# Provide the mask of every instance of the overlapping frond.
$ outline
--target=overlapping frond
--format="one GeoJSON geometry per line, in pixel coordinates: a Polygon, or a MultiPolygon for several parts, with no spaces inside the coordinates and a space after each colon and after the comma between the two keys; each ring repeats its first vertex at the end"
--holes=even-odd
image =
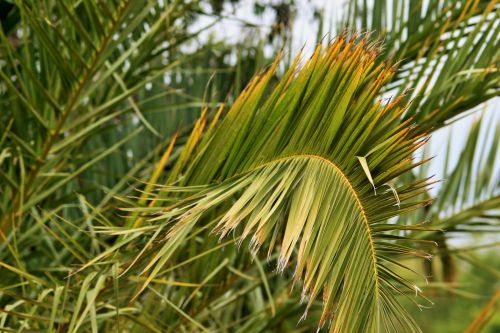
{"type": "MultiPolygon", "coordinates": [[[[319,326],[329,323],[331,332],[380,331],[419,331],[395,297],[415,287],[394,270],[394,263],[389,254],[419,254],[412,249],[393,242],[395,236],[389,233],[406,227],[387,223],[390,218],[415,209],[426,203],[411,200],[424,190],[428,182],[424,180],[398,188],[392,186],[391,181],[420,163],[412,161],[412,153],[427,140],[422,136],[414,134],[409,122],[401,123],[397,120],[406,107],[400,104],[401,97],[385,102],[376,98],[382,85],[390,78],[395,70],[387,64],[375,65],[378,48],[366,40],[342,34],[324,49],[320,47],[300,70],[300,56],[272,89],[271,84],[278,60],[264,73],[253,80],[236,101],[228,113],[209,135],[204,136],[190,164],[178,182],[182,185],[174,191],[200,190],[170,207],[144,210],[158,214],[153,220],[177,221],[169,237],[179,237],[215,211],[217,225],[214,230],[222,237],[233,231],[241,235],[240,240],[250,237],[251,250],[255,251],[267,244],[269,253],[278,248],[278,270],[282,271],[295,262],[294,283],[302,283],[303,298],[308,300],[308,309],[321,294],[324,306],[319,326]]],[[[158,255],[145,270],[151,280],[164,262],[158,255]]],[[[172,250],[167,241],[160,251],[170,255],[172,250]]]]}
{"type": "MultiPolygon", "coordinates": [[[[128,288],[113,289],[118,282],[116,268],[106,266],[94,267],[71,280],[66,276],[76,264],[80,265],[109,254],[115,238],[94,231],[100,226],[120,225],[121,221],[114,196],[130,194],[138,179],[153,173],[150,181],[162,181],[162,169],[174,159],[202,105],[210,105],[215,93],[227,94],[236,74],[219,51],[250,49],[249,45],[239,46],[206,41],[201,45],[195,39],[218,19],[214,18],[192,30],[191,23],[198,15],[198,1],[132,1],[124,0],[90,1],[6,1],[0,0],[0,298],[0,331],[36,330],[46,332],[107,331],[115,324],[112,330],[144,330],[165,331],[158,320],[140,321],[140,310],[131,310],[121,299],[133,295],[135,282],[128,288]],[[169,137],[177,130],[180,144],[168,150],[169,137]],[[206,92],[207,81],[214,72],[220,73],[212,80],[213,90],[206,92]],[[124,327],[116,323],[115,316],[123,320],[133,314],[124,327]]],[[[238,81],[253,74],[255,64],[246,64],[238,73],[238,81]]],[[[252,52],[246,50],[237,55],[240,64],[252,52]]]]}
{"type": "MultiPolygon", "coordinates": [[[[5,162],[0,165],[0,179],[3,183],[0,204],[0,228],[7,235],[15,216],[22,216],[49,198],[55,203],[57,195],[75,189],[76,178],[92,174],[92,182],[109,188],[128,171],[127,162],[131,158],[138,162],[147,149],[135,149],[139,142],[153,149],[158,143],[159,131],[168,136],[176,130],[178,119],[184,119],[185,124],[195,120],[194,116],[179,116],[171,122],[172,113],[168,112],[168,117],[150,114],[152,104],[160,102],[164,107],[170,98],[178,103],[188,98],[178,96],[177,84],[165,85],[163,77],[182,63],[171,54],[166,58],[167,51],[195,37],[195,33],[186,37],[186,30],[174,23],[180,20],[192,5],[179,3],[163,4],[153,1],[110,1],[97,4],[79,1],[51,1],[47,3],[36,1],[21,1],[11,4],[18,16],[12,31],[0,31],[0,107],[5,111],[0,114],[0,151],[5,162]],[[116,156],[119,151],[135,151],[135,156],[116,156]],[[136,137],[142,126],[147,130],[140,140],[136,137]],[[105,175],[92,173],[94,168],[107,171],[105,175]],[[175,129],[164,129],[167,122],[175,129]]],[[[200,101],[205,87],[203,83],[199,95],[192,86],[190,101],[200,101]]],[[[202,51],[194,50],[190,56],[186,54],[183,60],[191,60],[202,51]]]]}
{"type": "MultiPolygon", "coordinates": [[[[471,248],[461,246],[450,248],[448,241],[456,237],[468,237],[472,234],[481,235],[490,235],[494,232],[500,231],[499,217],[500,207],[500,176],[498,172],[498,166],[499,143],[497,139],[500,133],[498,124],[487,122],[491,119],[480,119],[473,123],[463,148],[455,165],[450,169],[448,160],[451,155],[453,136],[449,137],[445,154],[446,158],[443,173],[443,182],[438,192],[434,195],[433,205],[424,210],[420,210],[402,219],[401,223],[408,223],[425,220],[429,222],[430,227],[440,230],[440,232],[424,232],[414,236],[434,241],[439,246],[432,251],[440,258],[441,266],[435,266],[434,262],[425,262],[424,266],[430,279],[435,279],[440,275],[436,272],[437,267],[441,268],[443,280],[450,283],[456,281],[456,261],[457,255],[461,255],[463,249],[468,252],[471,248]]],[[[474,244],[474,248],[483,248],[498,245],[484,238],[485,243],[474,244]]]]}
{"type": "MultiPolygon", "coordinates": [[[[431,222],[448,231],[459,231],[463,228],[467,229],[477,227],[477,232],[484,228],[485,230],[498,228],[498,213],[500,206],[500,177],[498,173],[499,149],[500,124],[488,124],[483,121],[477,121],[473,123],[465,145],[456,164],[452,170],[445,170],[445,181],[430,211],[431,222]],[[481,137],[482,132],[485,136],[481,137]]],[[[447,156],[451,155],[448,150],[447,156]]]]}
{"type": "Polygon", "coordinates": [[[451,135],[446,143],[447,147],[444,156],[446,156],[443,173],[443,182],[433,200],[433,205],[426,210],[420,210],[411,216],[412,222],[427,220],[436,227],[448,232],[461,231],[468,231],[495,230],[498,226],[497,219],[498,213],[500,189],[500,182],[498,168],[499,143],[497,139],[500,134],[499,124],[489,123],[482,119],[474,121],[455,165],[451,168],[448,160],[452,153],[452,142],[455,136],[451,135]]]}
{"type": "Polygon", "coordinates": [[[414,117],[423,131],[434,129],[444,126],[451,120],[462,116],[468,111],[499,94],[499,86],[498,63],[500,59],[499,49],[500,15],[497,0],[478,0],[456,1],[450,0],[420,1],[352,0],[348,2],[349,12],[346,25],[373,32],[375,37],[384,39],[387,46],[384,57],[390,56],[401,62],[398,72],[385,89],[400,91],[413,89],[409,96],[414,100],[405,117],[414,117]]]}

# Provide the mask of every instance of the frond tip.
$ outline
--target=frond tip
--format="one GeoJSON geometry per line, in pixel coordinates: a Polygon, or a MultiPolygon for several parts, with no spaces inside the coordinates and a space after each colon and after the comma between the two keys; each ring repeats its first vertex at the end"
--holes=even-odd
{"type": "Polygon", "coordinates": [[[273,88],[270,84],[278,61],[265,73],[255,78],[238,98],[228,113],[209,135],[204,136],[180,183],[187,188],[194,185],[209,185],[198,194],[187,198],[174,209],[166,209],[158,219],[176,220],[183,224],[194,218],[201,224],[200,214],[215,209],[221,217],[215,229],[222,238],[233,230],[241,232],[242,239],[250,237],[252,250],[257,251],[267,244],[270,252],[275,248],[279,251],[278,270],[283,271],[293,262],[295,266],[294,283],[303,283],[303,299],[308,299],[306,312],[321,293],[324,305],[319,327],[331,322],[330,332],[419,332],[418,328],[397,300],[397,296],[408,290],[413,295],[414,285],[396,273],[391,254],[416,254],[415,250],[392,241],[403,238],[389,234],[406,227],[388,223],[388,219],[418,208],[425,203],[411,201],[427,188],[426,180],[376,193],[372,189],[386,184],[419,164],[412,161],[412,153],[425,142],[426,138],[413,132],[409,121],[399,122],[405,109],[400,97],[383,106],[377,98],[381,87],[394,74],[394,69],[386,64],[376,64],[377,47],[367,41],[344,33],[325,48],[318,46],[314,54],[300,70],[298,58],[280,81],[273,88]]]}

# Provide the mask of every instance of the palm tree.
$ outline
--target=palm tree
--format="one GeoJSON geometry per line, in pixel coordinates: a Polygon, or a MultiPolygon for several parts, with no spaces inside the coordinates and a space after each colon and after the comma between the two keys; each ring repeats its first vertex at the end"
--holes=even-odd
{"type": "MultiPolygon", "coordinates": [[[[499,192],[498,155],[499,125],[474,123],[457,165],[443,167],[446,181],[435,195],[428,191],[437,179],[427,176],[429,158],[420,156],[433,132],[471,113],[498,94],[498,6],[496,1],[348,1],[344,23],[335,37],[324,38],[309,59],[299,54],[288,65],[281,51],[270,65],[263,69],[262,45],[233,45],[211,41],[196,44],[199,35],[222,18],[220,11],[209,25],[193,31],[193,21],[207,9],[197,1],[49,1],[1,1],[0,88],[1,121],[0,152],[0,331],[86,332],[111,331],[300,332],[321,329],[331,332],[421,332],[412,309],[431,306],[432,293],[421,294],[426,274],[431,288],[440,285],[440,273],[446,290],[455,288],[457,263],[470,249],[451,248],[449,238],[456,234],[498,231],[499,192]],[[236,57],[236,64],[227,61],[228,55],[236,57]]],[[[469,332],[477,332],[486,325],[498,301],[497,291],[469,325],[469,332]]],[[[450,147],[443,158],[449,161],[450,147]]]]}

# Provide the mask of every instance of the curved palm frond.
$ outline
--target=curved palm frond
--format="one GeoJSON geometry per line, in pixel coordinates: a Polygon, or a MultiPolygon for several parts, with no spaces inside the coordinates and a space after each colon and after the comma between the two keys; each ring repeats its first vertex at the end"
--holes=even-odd
{"type": "Polygon", "coordinates": [[[232,231],[241,233],[240,240],[251,236],[251,247],[254,252],[267,243],[270,252],[279,247],[278,271],[283,271],[291,262],[295,262],[294,282],[303,281],[303,299],[308,298],[308,309],[322,292],[324,307],[319,326],[329,323],[331,332],[380,331],[415,332],[419,330],[395,297],[407,290],[415,291],[414,286],[396,271],[392,253],[422,255],[411,248],[392,242],[394,238],[405,239],[390,232],[416,227],[388,223],[389,218],[414,210],[428,202],[411,200],[424,191],[429,181],[425,179],[394,189],[389,183],[395,178],[423,162],[412,162],[412,153],[426,142],[426,138],[413,132],[409,121],[401,123],[397,120],[407,107],[400,104],[401,96],[385,103],[375,99],[381,87],[394,74],[394,68],[386,64],[374,65],[379,48],[366,40],[342,34],[323,50],[320,46],[309,60],[299,71],[300,56],[274,88],[270,89],[278,59],[265,74],[255,77],[220,123],[210,127],[176,187],[166,187],[162,195],[178,196],[178,192],[186,191],[190,196],[164,208],[131,209],[155,214],[152,220],[176,221],[165,242],[142,272],[150,272],[143,290],[166,262],[177,244],[205,217],[218,216],[215,230],[223,237],[232,231]]]}

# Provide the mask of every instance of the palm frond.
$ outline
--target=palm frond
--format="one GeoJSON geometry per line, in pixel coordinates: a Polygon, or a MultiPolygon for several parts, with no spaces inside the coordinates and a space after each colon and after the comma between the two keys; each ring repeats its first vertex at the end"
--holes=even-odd
{"type": "Polygon", "coordinates": [[[217,223],[214,229],[222,238],[234,231],[240,234],[239,241],[251,236],[250,247],[255,253],[266,243],[270,254],[278,247],[278,271],[282,271],[295,261],[294,283],[302,283],[302,296],[310,308],[321,292],[324,304],[320,327],[332,321],[330,331],[386,330],[391,331],[419,331],[395,297],[405,289],[414,291],[414,285],[394,271],[390,253],[414,254],[414,250],[390,241],[390,232],[406,228],[386,223],[390,218],[413,210],[427,203],[411,200],[426,188],[427,179],[395,189],[397,197],[383,186],[422,162],[412,162],[411,154],[427,141],[424,136],[413,133],[409,122],[400,123],[396,120],[406,110],[399,97],[384,104],[376,98],[382,85],[390,79],[395,69],[387,65],[375,65],[378,48],[366,40],[342,34],[324,50],[319,46],[311,59],[299,70],[300,55],[272,90],[271,84],[278,60],[266,72],[252,80],[214,131],[204,136],[196,152],[174,191],[172,186],[165,187],[159,197],[171,196],[180,191],[192,192],[191,187],[204,186],[200,192],[190,195],[171,206],[154,209],[130,208],[131,211],[141,211],[154,214],[150,221],[176,221],[166,240],[143,270],[149,276],[142,290],[152,281],[184,238],[207,218],[217,223]],[[354,312],[359,320],[350,320],[354,312]]]}
{"type": "Polygon", "coordinates": [[[497,139],[500,134],[500,124],[487,124],[482,121],[476,121],[471,128],[467,142],[462,151],[455,167],[449,172],[430,212],[434,216],[433,221],[445,230],[452,232],[463,227],[467,228],[467,224],[487,227],[487,225],[495,226],[497,218],[495,212],[500,206],[500,179],[498,173],[498,166],[499,144],[497,139]],[[480,133],[486,133],[486,138],[480,137],[480,133]],[[490,135],[493,140],[487,142],[490,135]],[[481,132],[481,127],[488,129],[481,132]]]}
{"type": "MultiPolygon", "coordinates": [[[[424,211],[419,211],[412,215],[411,222],[427,220],[434,226],[448,232],[456,232],[470,228],[479,232],[483,227],[490,231],[498,228],[497,217],[497,212],[499,205],[500,181],[497,164],[498,164],[499,144],[497,139],[500,134],[500,128],[498,123],[487,123],[485,119],[481,118],[473,123],[455,165],[450,170],[448,161],[444,166],[442,183],[433,199],[433,205],[424,211]]],[[[447,147],[445,154],[447,160],[451,153],[451,142],[455,139],[451,135],[446,143],[447,147]]]]}
{"type": "MultiPolygon", "coordinates": [[[[497,139],[500,133],[498,123],[488,123],[485,119],[481,118],[473,123],[462,150],[456,163],[450,170],[448,160],[451,153],[451,142],[455,138],[450,135],[445,153],[446,159],[443,172],[443,181],[437,193],[433,196],[426,194],[428,198],[433,197],[433,205],[424,210],[417,211],[408,216],[401,218],[400,224],[413,223],[420,221],[428,221],[430,227],[441,231],[420,233],[414,237],[435,241],[438,247],[433,251],[440,260],[443,278],[447,282],[451,283],[456,281],[456,255],[460,254],[461,246],[450,250],[449,241],[458,236],[466,239],[478,235],[488,235],[499,231],[500,191],[500,180],[497,167],[499,150],[497,139]]],[[[435,270],[436,266],[431,262],[424,262],[430,280],[439,276],[435,270]]],[[[467,246],[463,250],[468,251],[467,246]]],[[[479,245],[478,249],[483,247],[479,245]]]]}
{"type": "MultiPolygon", "coordinates": [[[[193,5],[175,3],[161,4],[156,1],[115,1],[99,4],[78,1],[68,2],[51,1],[46,4],[35,1],[23,1],[13,5],[21,16],[14,31],[0,31],[0,69],[2,98],[0,104],[6,111],[0,117],[3,136],[0,148],[7,163],[3,163],[0,177],[6,181],[0,206],[2,231],[7,235],[14,219],[29,213],[30,209],[45,202],[53,194],[64,196],[78,188],[83,192],[92,187],[82,183],[81,178],[91,179],[103,187],[113,187],[135,162],[139,162],[147,150],[136,146],[145,144],[153,150],[161,138],[171,136],[181,122],[187,127],[197,117],[180,112],[177,118],[146,114],[154,103],[170,101],[202,103],[204,85],[199,93],[192,89],[193,96],[180,92],[180,84],[165,85],[163,76],[170,75],[181,67],[182,61],[174,56],[165,57],[166,52],[192,40],[197,34],[186,35],[185,28],[175,25],[193,5]],[[147,131],[138,137],[138,126],[142,126],[147,131]],[[104,176],[95,170],[106,170],[104,176]],[[156,93],[152,98],[150,90],[156,93]]],[[[181,60],[192,61],[192,65],[203,64],[205,49],[196,49],[181,60]]],[[[172,114],[181,109],[170,105],[172,114]]],[[[95,201],[103,197],[94,192],[95,201]]]]}
{"type": "Polygon", "coordinates": [[[427,2],[417,1],[391,1],[381,0],[365,1],[351,0],[349,4],[348,24],[362,30],[370,31],[376,36],[384,39],[386,46],[383,58],[391,57],[402,63],[397,73],[385,89],[402,92],[408,89],[414,89],[407,97],[414,100],[405,115],[406,119],[414,117],[423,131],[434,130],[441,127],[462,116],[484,102],[499,95],[497,67],[499,59],[498,37],[500,30],[497,0],[485,1],[476,1],[472,0],[459,2],[444,0],[427,2]]]}
{"type": "Polygon", "coordinates": [[[499,306],[498,301],[500,298],[500,291],[496,291],[489,301],[485,305],[474,319],[466,329],[465,332],[466,333],[482,332],[489,320],[493,319],[493,314],[497,311],[499,306]]]}
{"type": "MultiPolygon", "coordinates": [[[[456,120],[498,93],[498,6],[495,0],[383,1],[350,1],[348,28],[371,32],[360,36],[344,32],[334,41],[323,40],[309,60],[282,56],[240,90],[266,61],[261,43],[252,32],[235,43],[202,33],[228,15],[213,15],[204,1],[111,0],[31,1],[0,1],[0,180],[0,331],[87,332],[110,331],[151,332],[305,332],[321,327],[332,332],[419,332],[407,304],[420,302],[415,260],[404,260],[413,255],[433,272],[442,267],[445,282],[454,282],[454,262],[472,264],[467,278],[485,273],[485,281],[500,276],[490,257],[486,265],[473,252],[499,242],[460,247],[450,243],[450,239],[498,230],[498,129],[475,123],[457,165],[445,169],[446,178],[431,207],[427,163],[416,158],[431,132],[456,120]],[[442,265],[433,266],[426,251],[437,255],[442,265]],[[425,247],[437,243],[437,250],[425,247]]],[[[478,298],[494,289],[462,290],[462,284],[431,282],[430,286],[478,298]]],[[[471,327],[482,327],[492,308],[488,304],[471,327]]]]}

